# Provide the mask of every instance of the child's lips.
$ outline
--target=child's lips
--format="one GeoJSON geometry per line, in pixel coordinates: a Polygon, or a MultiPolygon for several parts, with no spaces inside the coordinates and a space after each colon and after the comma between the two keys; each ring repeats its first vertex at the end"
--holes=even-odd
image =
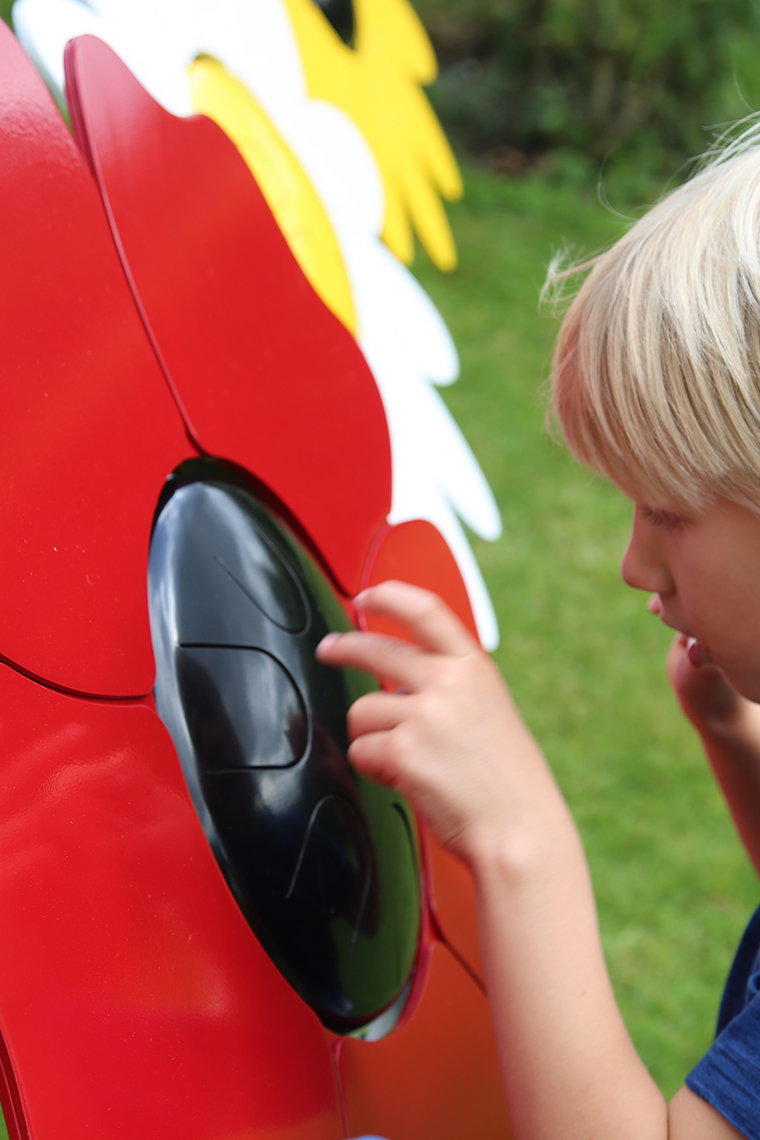
{"type": "Polygon", "coordinates": [[[693,636],[674,622],[670,620],[665,610],[665,606],[659,594],[652,595],[647,604],[648,611],[658,617],[666,625],[687,637],[693,636]]]}
{"type": "Polygon", "coordinates": [[[668,619],[660,594],[654,594],[648,602],[648,608],[651,613],[659,617],[662,622],[680,633],[679,642],[686,650],[692,665],[698,668],[715,662],[707,648],[696,638],[688,632],[668,619]]]}

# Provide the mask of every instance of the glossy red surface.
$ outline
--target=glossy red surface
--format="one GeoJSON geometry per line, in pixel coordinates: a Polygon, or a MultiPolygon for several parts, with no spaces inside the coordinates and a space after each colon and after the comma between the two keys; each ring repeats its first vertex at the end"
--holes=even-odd
{"type": "Polygon", "coordinates": [[[403,1026],[380,1042],[370,1043],[346,1039],[339,1049],[339,1066],[349,1135],[375,1134],[397,1140],[509,1140],[511,1134],[486,996],[443,944],[437,944],[432,947],[432,960],[427,987],[415,1015],[403,1026]]]}
{"type": "Polygon", "coordinates": [[[0,915],[0,1024],[33,1140],[81,1140],[119,1135],[191,1139],[266,1137],[275,1140],[338,1140],[343,1134],[329,1047],[317,1018],[291,990],[247,927],[218,869],[193,808],[169,736],[148,704],[89,701],[55,693],[0,665],[0,915]]]}
{"type": "MultiPolygon", "coordinates": [[[[429,522],[422,520],[411,520],[395,526],[386,526],[378,536],[365,566],[362,585],[366,587],[391,579],[399,579],[430,590],[441,596],[477,638],[476,627],[466,588],[455,560],[448,545],[438,530],[429,522]]],[[[372,616],[367,619],[368,628],[397,636],[408,636],[408,631],[387,619],[372,616]]]]}
{"type": "Polygon", "coordinates": [[[5,24],[0,24],[0,310],[3,314],[2,411],[0,418],[0,558],[3,604],[0,608],[0,655],[34,675],[68,689],[106,695],[139,695],[151,690],[154,671],[147,612],[146,563],[152,513],[167,472],[193,451],[140,321],[112,242],[96,186],[44,85],[5,24]]]}
{"type": "Polygon", "coordinates": [[[431,910],[434,921],[444,941],[467,966],[481,983],[484,977],[478,937],[475,891],[472,877],[467,867],[442,847],[432,835],[426,832],[428,860],[428,886],[431,910]]]}
{"type": "Polygon", "coordinates": [[[101,187],[111,223],[151,335],[182,406],[192,436],[205,452],[237,463],[253,474],[286,505],[347,593],[356,593],[369,548],[390,509],[391,474],[390,449],[385,415],[375,382],[354,339],[318,298],[294,258],[247,166],[229,138],[206,117],[176,118],[154,101],[108,47],[94,37],[81,37],[66,48],[67,87],[74,125],[101,187]]]}

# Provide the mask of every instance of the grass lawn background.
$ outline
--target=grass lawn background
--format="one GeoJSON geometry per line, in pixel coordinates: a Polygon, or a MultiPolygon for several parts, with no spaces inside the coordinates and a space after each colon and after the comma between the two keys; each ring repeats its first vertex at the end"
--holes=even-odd
{"type": "Polygon", "coordinates": [[[630,506],[621,494],[575,464],[544,432],[544,385],[557,318],[539,313],[538,295],[550,255],[566,241],[575,251],[595,252],[619,236],[625,224],[596,200],[537,180],[513,183],[465,165],[466,197],[450,211],[462,262],[455,274],[444,278],[420,257],[414,268],[450,326],[462,356],[462,380],[442,392],[477,453],[503,510],[504,534],[497,544],[473,542],[498,612],[503,640],[495,656],[530,726],[545,749],[582,830],[597,895],[603,939],[616,993],[637,1047],[664,1093],[670,1097],[711,1040],[722,986],[736,943],[760,892],[694,734],[678,710],[663,670],[671,633],[645,610],[646,596],[623,586],[618,568],[629,530],[630,506]]]}

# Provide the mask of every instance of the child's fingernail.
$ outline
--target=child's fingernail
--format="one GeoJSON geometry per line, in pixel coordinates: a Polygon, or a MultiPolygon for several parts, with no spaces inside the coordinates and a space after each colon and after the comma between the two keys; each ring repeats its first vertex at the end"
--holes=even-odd
{"type": "Polygon", "coordinates": [[[360,591],[353,599],[354,606],[358,605],[360,606],[363,604],[370,592],[369,588],[360,591]]]}
{"type": "Polygon", "coordinates": [[[334,633],[328,633],[320,642],[317,647],[317,653],[327,649],[340,638],[340,634],[334,633]]]}
{"type": "Polygon", "coordinates": [[[698,668],[709,664],[713,664],[713,660],[704,646],[696,638],[689,638],[689,642],[687,651],[691,664],[698,668]]]}

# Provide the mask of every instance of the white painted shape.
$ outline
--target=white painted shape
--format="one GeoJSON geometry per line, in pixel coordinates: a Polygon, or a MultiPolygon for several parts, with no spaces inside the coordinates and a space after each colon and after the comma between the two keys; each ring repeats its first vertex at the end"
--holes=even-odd
{"type": "Polygon", "coordinates": [[[98,18],[90,9],[74,0],[16,0],[12,12],[13,25],[19,40],[47,85],[59,103],[63,104],[64,79],[63,49],[70,38],[86,34],[98,34],[98,18]]]}
{"type": "MultiPolygon", "coordinates": [[[[92,34],[106,42],[124,61],[147,90],[170,111],[179,115],[188,115],[193,110],[185,71],[189,48],[186,36],[168,26],[166,13],[160,4],[149,5],[143,0],[130,0],[131,13],[109,13],[107,9],[113,5],[94,4],[90,7],[72,0],[16,0],[12,12],[13,23],[20,40],[35,62],[39,61],[41,73],[60,103],[64,102],[63,52],[67,41],[81,35],[92,34]],[[161,41],[166,39],[170,30],[166,51],[161,41]],[[145,35],[145,28],[152,28],[152,36],[145,35]]],[[[169,6],[181,11],[181,5],[167,1],[169,6]]]]}
{"type": "Polygon", "coordinates": [[[336,230],[345,231],[371,240],[381,233],[385,215],[385,198],[382,180],[375,156],[356,124],[339,108],[322,100],[310,99],[299,110],[298,117],[287,126],[292,137],[288,139],[321,198],[336,230]]]}
{"type": "Polygon", "coordinates": [[[393,443],[394,475],[393,520],[430,516],[420,512],[420,504],[443,492],[472,529],[484,538],[495,539],[501,532],[501,521],[493,494],[465,438],[430,381],[430,373],[438,362],[440,375],[447,380],[459,365],[448,331],[434,307],[411,273],[378,242],[373,249],[366,242],[356,249],[343,242],[361,321],[360,343],[383,396],[393,443]]]}
{"type": "MultiPolygon", "coordinates": [[[[364,263],[356,263],[357,289],[362,295],[362,306],[373,319],[373,329],[383,317],[387,320],[392,306],[392,324],[385,326],[385,345],[404,358],[404,366],[415,372],[421,380],[441,385],[451,384],[458,378],[460,368],[458,355],[451,335],[435,305],[413,275],[380,240],[376,239],[364,249],[364,263]],[[393,330],[393,338],[389,339],[386,332],[390,326],[393,330]]],[[[381,329],[377,327],[377,336],[382,337],[381,329]]]]}
{"type": "Polygon", "coordinates": [[[309,96],[297,41],[287,10],[281,0],[217,0],[212,6],[202,0],[194,0],[193,7],[197,10],[196,25],[196,39],[202,50],[223,61],[230,71],[243,81],[271,115],[299,105],[309,96]]]}

